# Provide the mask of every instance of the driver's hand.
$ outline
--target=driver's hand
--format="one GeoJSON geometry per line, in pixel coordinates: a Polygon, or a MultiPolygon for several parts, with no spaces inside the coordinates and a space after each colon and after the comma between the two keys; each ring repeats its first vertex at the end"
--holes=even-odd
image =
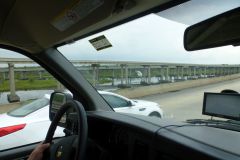
{"type": "Polygon", "coordinates": [[[43,152],[48,148],[49,148],[50,144],[48,143],[44,144],[40,143],[33,151],[30,155],[28,159],[29,160],[42,160],[43,156],[43,152]]]}

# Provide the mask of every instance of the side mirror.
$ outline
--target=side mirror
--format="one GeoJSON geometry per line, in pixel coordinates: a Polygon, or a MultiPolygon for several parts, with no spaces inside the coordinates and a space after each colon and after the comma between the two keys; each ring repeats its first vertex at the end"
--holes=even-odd
{"type": "MultiPolygon", "coordinates": [[[[53,120],[55,116],[58,111],[64,104],[70,100],[72,100],[72,95],[68,93],[58,92],[53,92],[51,95],[50,99],[49,110],[49,117],[51,121],[53,120]]],[[[64,124],[66,121],[66,116],[67,115],[63,116],[60,122],[64,124]]]]}
{"type": "Polygon", "coordinates": [[[130,107],[135,105],[132,101],[128,101],[128,106],[130,106],[130,107]]]}

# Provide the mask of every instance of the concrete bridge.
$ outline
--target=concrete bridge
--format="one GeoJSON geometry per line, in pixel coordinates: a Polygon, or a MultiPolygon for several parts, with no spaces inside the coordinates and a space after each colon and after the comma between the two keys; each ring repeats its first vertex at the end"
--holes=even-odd
{"type": "MultiPolygon", "coordinates": [[[[224,64],[220,65],[198,64],[169,63],[151,62],[122,61],[82,61],[78,61],[70,61],[81,71],[91,71],[93,84],[95,86],[98,84],[100,71],[107,70],[112,71],[112,76],[108,78],[112,78],[112,85],[114,85],[114,78],[116,78],[116,72],[120,72],[120,78],[121,82],[120,87],[127,87],[131,85],[131,78],[133,72],[137,72],[139,78],[142,77],[144,84],[148,85],[151,84],[152,71],[157,72],[159,78],[159,82],[172,82],[173,78],[176,81],[181,81],[191,79],[207,78],[211,77],[224,76],[240,73],[240,65],[228,65],[224,64]]],[[[22,79],[26,78],[26,72],[34,72],[39,74],[39,79],[41,79],[44,72],[46,72],[43,68],[39,67],[24,67],[18,68],[13,65],[20,64],[37,64],[30,59],[24,58],[0,58],[0,63],[4,64],[8,64],[8,68],[1,68],[0,71],[4,80],[9,78],[10,92],[8,98],[9,102],[14,102],[20,100],[15,91],[15,72],[21,73],[21,77],[22,79]]],[[[61,84],[57,85],[61,88],[61,84]]]]}

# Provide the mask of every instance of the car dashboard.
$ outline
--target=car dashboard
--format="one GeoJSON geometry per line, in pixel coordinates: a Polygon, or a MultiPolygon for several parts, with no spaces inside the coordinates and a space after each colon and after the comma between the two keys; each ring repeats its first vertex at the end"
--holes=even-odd
{"type": "Polygon", "coordinates": [[[122,114],[110,112],[96,112],[88,112],[89,134],[89,142],[87,154],[87,159],[104,160],[118,160],[122,159],[137,160],[141,159],[152,160],[159,160],[192,159],[196,160],[213,159],[239,159],[240,153],[239,149],[240,147],[240,135],[238,132],[209,127],[208,126],[188,124],[188,123],[175,122],[167,120],[141,116],[126,114],[122,114]]]}
{"type": "MultiPolygon", "coordinates": [[[[204,125],[199,125],[168,120],[151,117],[130,114],[101,111],[95,111],[93,112],[87,112],[88,122],[88,139],[86,155],[86,160],[137,160],[141,159],[148,160],[211,160],[217,159],[226,160],[240,160],[240,136],[239,132],[235,131],[217,128],[204,125]]],[[[36,147],[37,143],[28,145],[0,152],[1,159],[6,159],[25,160],[35,147],[36,147]]],[[[56,138],[54,142],[61,140],[61,138],[56,138]]]]}

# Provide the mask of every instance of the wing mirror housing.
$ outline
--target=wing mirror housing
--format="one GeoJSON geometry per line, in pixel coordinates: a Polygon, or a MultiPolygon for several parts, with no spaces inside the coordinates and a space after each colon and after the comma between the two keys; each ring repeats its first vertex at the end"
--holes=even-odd
{"type": "Polygon", "coordinates": [[[128,103],[130,107],[133,106],[135,106],[135,103],[133,101],[129,100],[128,103]]]}
{"type": "MultiPolygon", "coordinates": [[[[49,112],[49,117],[51,121],[53,120],[55,116],[58,111],[64,104],[70,100],[72,100],[72,95],[68,93],[60,92],[53,92],[50,97],[49,112]]],[[[64,115],[60,121],[60,123],[65,124],[66,120],[66,115],[64,115]]]]}

